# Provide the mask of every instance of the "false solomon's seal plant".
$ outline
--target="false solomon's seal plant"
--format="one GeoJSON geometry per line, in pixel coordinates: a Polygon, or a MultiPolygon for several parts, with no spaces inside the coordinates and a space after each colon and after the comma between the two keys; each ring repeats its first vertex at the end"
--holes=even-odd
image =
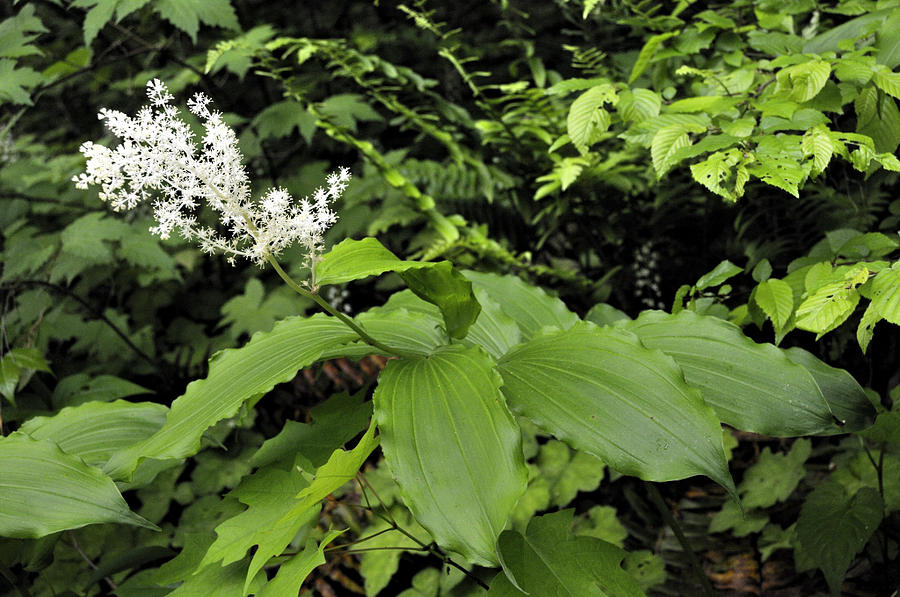
{"type": "Polygon", "coordinates": [[[95,522],[146,523],[125,507],[112,482],[145,484],[158,463],[190,457],[200,450],[203,432],[319,360],[379,354],[389,358],[375,388],[370,426],[351,450],[337,449],[318,466],[298,453],[289,472],[264,464],[235,491],[248,509],[217,526],[217,539],[209,546],[188,582],[203,583],[203,568],[237,563],[255,547],[244,581],[244,594],[294,595],[338,530],[296,554],[286,550],[300,528],[316,517],[323,499],[352,478],[379,444],[406,505],[451,562],[504,568],[491,582],[491,594],[642,595],[639,585],[620,566],[625,552],[601,540],[568,534],[565,516],[535,518],[524,534],[506,528],[509,514],[527,486],[519,420],[526,419],[576,449],[589,452],[619,472],[657,483],[705,474],[738,499],[724,453],[722,425],[772,436],[827,435],[862,429],[870,424],[874,412],[860,387],[847,372],[829,367],[805,351],[755,343],[729,322],[685,310],[675,315],[655,310],[605,326],[580,319],[559,300],[515,277],[457,270],[448,262],[401,261],[374,238],[342,241],[326,253],[321,236],[337,218],[329,204],[341,194],[351,177],[345,168],[332,175],[312,199],[295,203],[283,189],[273,189],[254,202],[233,131],[199,94],[188,105],[206,128],[198,146],[162,82],[148,83],[150,105],[133,117],[105,109],[99,116],[123,142],[114,149],[86,142],[87,170],[75,180],[80,187],[99,185],[102,196],[116,211],[151,204],[158,223],[152,230],[163,237],[176,230],[209,250],[271,266],[292,289],[315,300],[327,313],[284,319],[268,333],[258,333],[242,348],[222,351],[211,359],[208,377],[191,383],[166,413],[165,420],[139,441],[116,450],[102,467],[92,468],[98,498],[117,505],[78,520],[38,513],[29,521],[19,521],[13,536],[34,537],[95,522]],[[319,296],[319,288],[395,271],[408,285],[382,305],[350,319],[319,296]],[[278,255],[296,243],[303,247],[310,273],[307,280],[297,281],[278,264],[278,255]],[[220,215],[220,230],[200,226],[196,214],[202,202],[220,215]],[[257,516],[254,500],[241,497],[258,492],[282,495],[257,516]],[[264,566],[278,571],[269,581],[264,566]],[[546,567],[570,572],[552,575],[546,567]]]}

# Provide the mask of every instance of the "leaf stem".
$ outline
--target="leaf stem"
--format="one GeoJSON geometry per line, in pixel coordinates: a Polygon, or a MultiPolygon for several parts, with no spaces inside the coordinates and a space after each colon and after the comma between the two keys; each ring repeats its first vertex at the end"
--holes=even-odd
{"type": "Polygon", "coordinates": [[[388,530],[396,530],[420,546],[419,550],[426,551],[438,558],[446,565],[454,567],[473,580],[480,586],[486,590],[489,590],[489,586],[477,576],[453,560],[446,554],[433,544],[426,544],[401,527],[399,525],[391,514],[386,505],[362,473],[357,473],[357,481],[360,485],[363,496],[372,513],[391,525],[392,529],[388,530]],[[387,515],[385,516],[376,511],[369,505],[366,487],[368,487],[378,500],[387,515]]]}
{"type": "Polygon", "coordinates": [[[389,354],[405,358],[413,359],[420,356],[383,344],[371,336],[351,318],[336,309],[318,294],[304,288],[288,275],[272,255],[267,255],[267,260],[282,280],[293,290],[299,294],[314,301],[325,311],[338,319],[356,333],[362,341],[389,354]]]}
{"type": "Polygon", "coordinates": [[[689,558],[692,568],[703,589],[704,594],[708,597],[714,597],[715,593],[713,588],[704,572],[701,564],[690,544],[681,527],[665,503],[659,491],[654,483],[645,482],[648,492],[650,498],[676,536],[683,550],[689,558]]]}

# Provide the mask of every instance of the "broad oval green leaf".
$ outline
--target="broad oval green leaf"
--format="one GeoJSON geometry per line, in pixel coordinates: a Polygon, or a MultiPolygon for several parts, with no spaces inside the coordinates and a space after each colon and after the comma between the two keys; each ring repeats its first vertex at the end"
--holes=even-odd
{"type": "Polygon", "coordinates": [[[335,318],[321,315],[308,318],[298,317],[286,319],[276,324],[270,332],[258,333],[242,348],[224,350],[211,358],[208,378],[190,383],[184,394],[173,402],[164,426],[152,436],[113,455],[103,470],[116,479],[129,479],[141,460],[148,458],[165,459],[183,458],[199,452],[202,433],[218,421],[235,415],[245,401],[260,397],[276,385],[291,380],[298,370],[317,361],[324,352],[357,340],[356,334],[335,318]]]}
{"type": "Polygon", "coordinates": [[[543,289],[527,284],[519,278],[511,275],[504,276],[465,270],[464,276],[471,281],[476,288],[484,289],[490,297],[500,304],[503,311],[515,321],[521,330],[523,339],[528,339],[543,328],[548,326],[567,329],[579,322],[579,317],[569,310],[561,300],[546,293],[543,289]]]}
{"type": "Polygon", "coordinates": [[[785,355],[793,362],[803,367],[813,376],[831,410],[839,426],[834,429],[832,433],[846,433],[858,431],[868,428],[874,423],[876,412],[860,384],[845,370],[829,366],[809,352],[799,347],[794,347],[783,351],[785,355]]]}
{"type": "Polygon", "coordinates": [[[840,281],[827,284],[819,288],[799,305],[796,312],[796,327],[808,331],[814,332],[820,336],[836,328],[852,314],[859,301],[860,295],[856,289],[848,286],[846,282],[840,281]]]}
{"type": "Polygon", "coordinates": [[[616,103],[616,90],[611,84],[602,84],[587,90],[573,102],[567,117],[567,132],[573,144],[582,155],[586,154],[589,146],[598,140],[598,135],[606,131],[609,126],[611,119],[610,115],[602,106],[608,103],[616,103]]]}
{"type": "Polygon", "coordinates": [[[567,331],[549,330],[514,348],[499,361],[499,369],[503,378],[502,390],[512,409],[577,449],[592,453],[620,472],[653,481],[668,481],[704,474],[733,492],[734,486],[727,467],[719,421],[697,391],[686,384],[676,362],[661,352],[646,349],[634,334],[608,327],[600,328],[584,321],[567,331]]]}
{"type": "Polygon", "coordinates": [[[660,45],[666,40],[677,35],[679,32],[665,32],[650,37],[640,51],[628,79],[628,83],[631,84],[640,77],[649,65],[660,45]]]}
{"type": "MultiPolygon", "coordinates": [[[[434,313],[427,313],[389,306],[375,307],[356,316],[355,321],[369,334],[391,348],[410,354],[424,356],[431,353],[436,347],[449,343],[449,338],[443,329],[443,324],[438,311],[434,306],[416,299],[420,303],[431,308],[434,313]]],[[[365,343],[360,340],[350,345],[339,346],[324,352],[321,359],[325,360],[338,357],[359,358],[374,354],[390,357],[394,355],[365,343]]]]}
{"type": "Polygon", "coordinates": [[[489,595],[522,595],[512,585],[533,596],[608,597],[640,597],[644,595],[637,581],[620,566],[627,554],[621,548],[595,537],[577,536],[571,532],[572,509],[532,518],[524,535],[514,530],[503,531],[499,539],[499,548],[504,570],[492,583],[489,595]]]}
{"type": "Polygon", "coordinates": [[[399,485],[405,502],[421,525],[427,529],[441,546],[459,553],[474,563],[495,567],[498,561],[495,549],[496,541],[514,505],[525,489],[527,475],[521,445],[521,434],[499,390],[500,380],[493,361],[483,350],[455,345],[441,348],[428,358],[390,361],[381,375],[374,397],[375,413],[386,461],[399,485]]]}
{"type": "Polygon", "coordinates": [[[755,301],[772,322],[776,332],[783,328],[793,312],[793,291],[789,284],[779,279],[771,278],[762,282],[757,286],[754,296],[755,301]]]}
{"type": "Polygon", "coordinates": [[[661,350],[675,359],[683,371],[687,383],[701,390],[705,400],[716,412],[721,421],[738,429],[779,437],[839,433],[827,403],[813,377],[806,369],[790,361],[781,350],[770,344],[757,344],[745,336],[737,326],[723,320],[686,311],[673,315],[658,311],[646,311],[633,321],[621,325],[638,335],[644,345],[661,350]]]}
{"type": "MultiPolygon", "coordinates": [[[[479,345],[495,358],[499,358],[520,341],[521,332],[518,325],[491,296],[484,288],[475,287],[475,296],[481,306],[481,310],[477,318],[468,331],[463,343],[469,346],[479,345]]],[[[435,306],[418,298],[410,291],[402,291],[392,295],[383,308],[387,310],[402,309],[421,316],[425,319],[416,322],[418,327],[414,334],[422,338],[428,330],[435,330],[441,326],[441,315],[435,306]]],[[[445,336],[440,342],[435,341],[430,348],[448,343],[445,336]]],[[[392,340],[391,345],[397,345],[401,348],[414,348],[407,344],[403,345],[395,344],[392,340]]],[[[373,328],[373,333],[380,334],[380,330],[373,328]]],[[[362,314],[357,319],[361,323],[362,314]]],[[[372,308],[367,314],[376,310],[372,308]]],[[[370,324],[365,322],[364,327],[370,324]]]]}
{"type": "Polygon", "coordinates": [[[315,282],[319,285],[337,284],[360,279],[390,271],[399,273],[417,296],[437,306],[443,315],[448,333],[455,338],[462,338],[478,315],[480,307],[475,299],[470,283],[447,262],[402,261],[387,249],[375,238],[369,237],[360,240],[346,239],[324,255],[315,267],[315,282]]]}
{"type": "Polygon", "coordinates": [[[155,403],[133,403],[121,400],[110,403],[91,402],[75,407],[68,407],[51,417],[35,417],[25,422],[18,430],[37,440],[50,440],[57,444],[64,452],[81,458],[89,464],[103,464],[117,451],[147,438],[163,426],[169,408],[155,403]]]}
{"type": "Polygon", "coordinates": [[[38,538],[63,530],[79,528],[93,523],[113,523],[130,524],[156,530],[154,525],[131,511],[112,480],[96,468],[88,465],[78,457],[63,452],[56,444],[46,440],[38,441],[24,434],[18,433],[0,439],[0,459],[3,469],[0,479],[0,536],[14,538],[38,538]]]}

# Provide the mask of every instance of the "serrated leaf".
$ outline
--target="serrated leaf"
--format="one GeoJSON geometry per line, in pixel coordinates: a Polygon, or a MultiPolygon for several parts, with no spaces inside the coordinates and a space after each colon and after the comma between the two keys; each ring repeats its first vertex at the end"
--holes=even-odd
{"type": "Polygon", "coordinates": [[[849,496],[841,485],[833,481],[826,481],[814,489],[805,500],[798,519],[796,529],[801,551],[815,563],[823,572],[833,595],[839,595],[843,578],[854,556],[863,548],[882,520],[884,503],[876,490],[868,487],[860,489],[853,497],[849,496]]]}
{"type": "Polygon", "coordinates": [[[651,154],[653,166],[656,171],[657,179],[661,179],[677,162],[672,158],[678,151],[678,150],[689,146],[691,142],[682,125],[672,125],[659,130],[654,137],[651,146],[651,154]]]}
{"type": "Polygon", "coordinates": [[[885,93],[897,99],[900,99],[900,73],[891,72],[887,67],[880,65],[875,68],[873,77],[873,81],[876,86],[885,93]]]}
{"type": "Polygon", "coordinates": [[[503,570],[492,582],[489,595],[502,595],[521,594],[516,588],[530,595],[567,595],[583,597],[637,597],[645,595],[637,583],[620,565],[627,553],[613,544],[591,537],[573,535],[569,530],[572,523],[572,510],[567,510],[534,518],[530,523],[524,535],[516,531],[503,531],[498,542],[503,570]]]}
{"type": "Polygon", "coordinates": [[[0,536],[12,538],[37,538],[61,531],[98,523],[110,523],[129,524],[156,530],[154,525],[131,511],[112,480],[97,469],[86,464],[78,457],[64,453],[56,444],[48,440],[38,441],[19,433],[0,439],[0,459],[3,463],[3,474],[0,478],[0,536]]]}
{"type": "Polygon", "coordinates": [[[499,361],[499,369],[503,379],[502,390],[514,412],[533,420],[538,426],[577,449],[592,453],[619,472],[654,481],[673,480],[699,474],[708,476],[728,489],[734,489],[725,460],[718,420],[696,391],[685,384],[680,370],[673,360],[659,352],[646,350],[633,334],[608,327],[599,328],[593,324],[579,323],[567,331],[549,330],[514,348],[499,361]],[[631,431],[636,428],[643,429],[639,437],[631,431]]]}
{"type": "Polygon", "coordinates": [[[0,105],[5,102],[32,106],[29,90],[44,81],[44,77],[39,73],[28,67],[16,68],[16,61],[9,59],[0,59],[0,105]]]}
{"type": "Polygon", "coordinates": [[[363,403],[364,393],[351,394],[344,393],[334,395],[324,402],[310,409],[311,423],[303,423],[295,421],[286,421],[281,431],[274,437],[265,441],[250,459],[250,464],[255,467],[262,467],[272,464],[277,464],[285,468],[293,467],[298,456],[302,456],[308,463],[307,470],[312,470],[324,464],[335,450],[367,428],[371,415],[371,403],[363,403]]]}
{"type": "Polygon", "coordinates": [[[831,67],[830,63],[820,59],[816,59],[786,68],[779,72],[779,79],[785,76],[789,79],[790,93],[790,99],[796,102],[801,103],[811,100],[822,90],[831,73],[831,67]]]}
{"type": "Polygon", "coordinates": [[[659,47],[664,41],[677,35],[678,31],[658,34],[651,37],[646,41],[639,53],[628,79],[629,85],[641,76],[649,65],[659,47]]]}
{"type": "Polygon", "coordinates": [[[659,115],[662,103],[659,94],[651,90],[642,88],[637,88],[629,91],[625,91],[620,94],[620,99],[617,105],[617,110],[623,121],[637,123],[655,117],[659,115]]]}
{"type": "Polygon", "coordinates": [[[545,94],[550,95],[565,95],[575,91],[579,91],[592,88],[610,82],[607,78],[598,77],[589,79],[581,78],[573,78],[565,79],[557,83],[546,89],[545,94]]]}
{"type": "Polygon", "coordinates": [[[347,128],[356,133],[358,121],[371,122],[379,122],[385,119],[376,111],[372,107],[364,96],[352,93],[331,95],[319,105],[319,110],[331,120],[336,125],[347,128]]]}
{"type": "Polygon", "coordinates": [[[61,232],[62,249],[92,265],[111,262],[113,258],[112,250],[105,242],[119,240],[131,232],[130,226],[120,220],[107,216],[102,212],[93,212],[79,218],[70,224],[61,232]]]}
{"type": "Polygon", "coordinates": [[[240,29],[236,14],[229,0],[155,0],[154,9],[163,18],[187,34],[195,44],[200,22],[209,26],[220,27],[234,31],[239,31],[240,29]]]}
{"type": "Polygon", "coordinates": [[[645,346],[659,349],[674,358],[689,385],[702,391],[705,402],[713,408],[721,421],[738,429],[779,437],[789,437],[801,435],[826,435],[844,432],[834,422],[829,405],[811,374],[803,367],[791,362],[783,352],[771,344],[757,344],[743,334],[738,326],[711,316],[704,316],[685,310],[675,315],[654,311],[643,312],[635,321],[618,324],[637,334],[645,346]]]}
{"type": "Polygon", "coordinates": [[[256,528],[254,534],[258,547],[250,563],[244,586],[244,596],[250,591],[253,580],[271,558],[281,553],[307,520],[313,520],[322,500],[346,483],[353,479],[371,453],[378,447],[379,438],[375,436],[375,425],[374,420],[353,449],[348,451],[340,449],[335,450],[326,463],[319,467],[313,480],[290,500],[285,499],[286,504],[291,507],[270,525],[256,528]]]}
{"type": "Polygon", "coordinates": [[[291,100],[284,100],[270,105],[256,115],[252,122],[257,126],[260,138],[282,138],[290,135],[296,127],[308,145],[311,141],[316,127],[316,118],[299,102],[291,100]]]}
{"type": "Polygon", "coordinates": [[[817,289],[814,293],[801,302],[796,311],[796,327],[808,331],[815,332],[819,337],[839,326],[851,315],[859,301],[859,292],[845,281],[838,281],[826,284],[817,289]]]}
{"type": "Polygon", "coordinates": [[[698,132],[705,131],[711,124],[710,118],[704,114],[661,114],[655,117],[644,120],[633,125],[619,136],[629,142],[649,148],[655,135],[662,127],[678,124],[699,128],[698,132]]]}
{"type": "Polygon", "coordinates": [[[772,159],[768,157],[761,157],[751,166],[747,168],[749,173],[770,185],[782,189],[795,197],[799,198],[799,184],[807,177],[802,167],[785,156],[781,156],[780,159],[772,159]]]}
{"type": "Polygon", "coordinates": [[[34,5],[24,4],[17,15],[0,22],[0,58],[16,58],[29,55],[42,54],[41,50],[32,43],[40,34],[48,31],[39,18],[35,16],[35,10],[34,5]]]}
{"type": "Polygon", "coordinates": [[[896,325],[900,325],[900,270],[893,268],[882,269],[872,280],[868,295],[871,299],[870,308],[882,318],[896,325]]]}
{"type": "Polygon", "coordinates": [[[610,114],[602,107],[608,103],[614,104],[617,100],[615,89],[611,84],[604,84],[592,88],[583,93],[572,103],[567,118],[567,133],[572,143],[582,155],[586,155],[589,146],[598,140],[598,136],[607,130],[611,121],[610,114]]]}
{"type": "Polygon", "coordinates": [[[211,359],[209,373],[206,379],[191,382],[181,397],[174,401],[164,427],[151,437],[114,455],[105,468],[113,478],[128,479],[139,463],[145,458],[168,459],[184,458],[198,452],[203,431],[222,419],[234,416],[245,401],[259,397],[278,384],[291,380],[298,370],[316,361],[324,351],[356,340],[356,335],[337,319],[321,315],[308,318],[290,318],[278,323],[271,332],[257,334],[242,348],[222,351],[211,359]]]}
{"type": "Polygon", "coordinates": [[[712,517],[708,529],[708,533],[718,533],[730,530],[733,537],[743,537],[760,531],[769,521],[769,516],[764,512],[756,511],[744,512],[736,502],[728,501],[723,504],[722,509],[712,517]]]}
{"type": "Polygon", "coordinates": [[[305,547],[301,552],[294,555],[279,567],[275,577],[264,585],[256,594],[260,597],[278,597],[300,593],[302,583],[316,567],[325,563],[324,550],[328,544],[345,531],[331,530],[318,543],[312,538],[308,538],[305,547]]]}
{"type": "Polygon", "coordinates": [[[228,495],[247,506],[245,510],[219,524],[215,529],[217,537],[196,569],[215,564],[225,566],[243,559],[251,547],[259,545],[259,550],[280,552],[295,536],[299,528],[313,520],[318,513],[317,504],[311,504],[305,511],[296,513],[288,522],[276,530],[275,524],[280,522],[284,516],[296,506],[295,496],[310,484],[296,469],[288,471],[275,468],[263,468],[252,475],[244,478],[241,484],[228,495]]]}
{"type": "Polygon", "coordinates": [[[90,0],[90,2],[79,3],[83,6],[92,6],[85,16],[83,25],[84,39],[85,46],[89,47],[99,32],[106,24],[112,20],[114,12],[119,0],[90,0]]]}
{"type": "Polygon", "coordinates": [[[730,97],[709,95],[711,96],[700,96],[687,98],[675,101],[665,106],[665,112],[682,113],[688,113],[703,112],[710,115],[714,115],[729,111],[738,103],[739,99],[730,97]]]}
{"type": "Polygon", "coordinates": [[[771,320],[776,333],[784,328],[793,312],[793,291],[789,284],[779,279],[771,278],[760,283],[756,288],[754,298],[756,303],[771,320]]]}
{"type": "Polygon", "coordinates": [[[719,286],[732,277],[743,272],[743,269],[726,259],[721,262],[711,271],[705,274],[696,282],[695,287],[698,290],[703,290],[707,288],[719,286]]]}
{"type": "Polygon", "coordinates": [[[386,461],[399,485],[405,502],[421,525],[430,532],[439,545],[459,553],[472,562],[493,565],[497,564],[496,541],[514,505],[525,489],[526,471],[522,455],[520,432],[499,390],[500,379],[492,359],[481,349],[456,346],[443,347],[426,359],[390,361],[381,375],[374,395],[375,411],[386,461]]]}
{"type": "Polygon", "coordinates": [[[726,199],[734,201],[740,195],[724,186],[732,174],[732,170],[738,163],[738,154],[736,150],[727,150],[714,153],[701,162],[691,165],[691,172],[694,179],[712,192],[726,199]]]}
{"type": "Polygon", "coordinates": [[[818,127],[809,130],[804,136],[801,143],[801,147],[805,156],[811,156],[813,159],[813,166],[811,172],[813,176],[817,175],[824,171],[830,161],[832,155],[834,150],[834,146],[831,138],[826,130],[818,127]]]}
{"type": "Polygon", "coordinates": [[[773,454],[768,447],[764,448],[757,462],[746,471],[743,479],[738,488],[745,509],[761,508],[765,509],[780,501],[785,501],[793,492],[799,483],[806,475],[804,464],[811,452],[811,442],[807,439],[797,439],[787,454],[773,454]]]}

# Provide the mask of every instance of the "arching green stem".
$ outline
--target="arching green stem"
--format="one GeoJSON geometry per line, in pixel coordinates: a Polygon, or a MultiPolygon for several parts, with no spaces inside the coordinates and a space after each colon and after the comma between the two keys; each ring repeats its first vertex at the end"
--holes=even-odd
{"type": "Polygon", "coordinates": [[[337,318],[355,332],[360,338],[364,342],[389,354],[405,358],[415,358],[419,356],[386,345],[373,338],[351,318],[337,310],[318,294],[304,288],[288,275],[273,256],[269,255],[267,260],[276,272],[289,287],[299,294],[314,301],[324,310],[331,315],[337,318]]]}

